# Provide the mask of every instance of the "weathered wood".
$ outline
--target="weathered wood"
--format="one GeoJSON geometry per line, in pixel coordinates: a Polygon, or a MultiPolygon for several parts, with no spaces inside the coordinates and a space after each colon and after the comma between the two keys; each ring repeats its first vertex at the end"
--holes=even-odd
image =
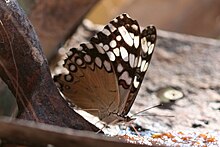
{"type": "Polygon", "coordinates": [[[8,88],[6,84],[3,82],[1,78],[0,79],[0,116],[8,116],[15,117],[17,114],[18,109],[17,106],[16,100],[14,96],[8,88]]]}
{"type": "Polygon", "coordinates": [[[19,110],[18,118],[24,119],[31,120],[38,122],[67,127],[84,130],[90,130],[97,131],[98,129],[89,123],[67,106],[66,102],[63,99],[60,95],[52,79],[47,62],[35,32],[32,26],[28,20],[24,13],[20,8],[16,1],[10,1],[0,0],[0,75],[9,88],[13,93],[16,96],[19,110]]]}
{"type": "Polygon", "coordinates": [[[0,138],[4,139],[10,142],[10,143],[26,145],[39,147],[40,146],[47,146],[48,144],[53,145],[56,147],[63,147],[61,146],[70,147],[76,146],[85,147],[112,147],[112,146],[116,147],[120,147],[124,146],[129,147],[137,147],[141,146],[142,147],[142,145],[130,144],[122,142],[121,142],[117,139],[112,138],[90,132],[80,131],[64,128],[42,124],[19,120],[20,121],[14,121],[12,122],[7,119],[3,118],[1,119],[0,120],[0,138]]]}

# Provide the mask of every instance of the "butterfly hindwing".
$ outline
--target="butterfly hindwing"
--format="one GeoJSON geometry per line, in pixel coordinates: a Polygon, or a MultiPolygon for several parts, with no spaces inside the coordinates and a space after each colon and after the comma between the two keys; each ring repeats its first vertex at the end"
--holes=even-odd
{"type": "Polygon", "coordinates": [[[96,46],[90,43],[85,44],[81,44],[79,49],[73,48],[67,53],[68,57],[65,61],[64,66],[69,72],[68,74],[64,74],[60,75],[54,77],[54,79],[61,91],[68,99],[81,108],[87,111],[92,114],[100,117],[101,119],[108,115],[108,110],[114,112],[118,105],[119,101],[118,90],[116,82],[116,77],[112,70],[112,66],[106,54],[102,54],[97,51],[101,49],[96,49],[96,46]],[[102,98],[104,94],[105,98],[102,98]]]}

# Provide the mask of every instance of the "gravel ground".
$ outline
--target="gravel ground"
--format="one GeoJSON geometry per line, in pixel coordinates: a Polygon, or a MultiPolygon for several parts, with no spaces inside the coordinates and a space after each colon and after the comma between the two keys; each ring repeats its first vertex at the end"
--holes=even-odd
{"type": "MultiPolygon", "coordinates": [[[[150,128],[154,130],[164,130],[168,129],[177,130],[188,130],[194,128],[197,130],[204,130],[208,131],[215,130],[220,130],[219,126],[220,122],[220,98],[220,73],[219,75],[220,67],[219,65],[220,61],[220,42],[212,39],[202,38],[185,35],[181,35],[169,32],[159,31],[158,34],[158,40],[151,64],[149,68],[142,86],[131,112],[137,112],[145,108],[150,107],[162,102],[164,103],[163,107],[150,109],[146,114],[165,115],[164,117],[156,116],[147,116],[138,118],[137,122],[146,127],[144,128],[150,128]],[[173,93],[174,95],[167,97],[174,98],[176,94],[177,100],[165,101],[161,99],[161,89],[165,89],[171,87],[177,90],[177,92],[182,93],[183,97],[178,98],[178,93],[173,93]],[[171,115],[175,117],[165,117],[171,115]]],[[[170,91],[169,89],[164,91],[170,91]]],[[[162,91],[163,95],[165,92],[162,91]]]]}

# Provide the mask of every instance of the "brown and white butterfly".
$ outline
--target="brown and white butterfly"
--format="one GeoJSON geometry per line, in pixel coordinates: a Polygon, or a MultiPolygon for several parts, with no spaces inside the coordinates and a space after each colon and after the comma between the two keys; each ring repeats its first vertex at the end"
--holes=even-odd
{"type": "Polygon", "coordinates": [[[156,39],[156,30],[154,26],[149,26],[142,31],[141,32],[137,21],[132,19],[126,14],[121,14],[106,25],[103,30],[90,39],[90,42],[81,44],[79,48],[72,48],[67,54],[68,58],[65,60],[64,67],[68,70],[69,74],[61,74],[54,77],[55,82],[68,101],[74,104],[92,114],[99,117],[104,122],[109,123],[126,120],[130,120],[128,116],[126,116],[130,109],[136,97],[139,90],[145,74],[148,68],[154,48],[156,39]]]}

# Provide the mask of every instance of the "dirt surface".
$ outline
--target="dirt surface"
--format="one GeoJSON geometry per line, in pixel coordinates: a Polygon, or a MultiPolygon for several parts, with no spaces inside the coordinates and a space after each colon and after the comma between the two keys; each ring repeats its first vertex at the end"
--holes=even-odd
{"type": "Polygon", "coordinates": [[[147,114],[174,116],[174,117],[147,116],[139,118],[137,118],[137,122],[149,129],[156,130],[165,130],[169,129],[176,130],[188,130],[192,128],[196,128],[196,130],[219,130],[220,118],[217,116],[220,116],[220,73],[219,75],[220,67],[219,65],[220,61],[220,42],[209,39],[177,34],[163,31],[158,31],[158,40],[151,64],[149,68],[144,81],[131,111],[132,112],[137,112],[145,108],[153,106],[161,102],[161,101],[158,97],[160,88],[172,87],[176,89],[184,95],[183,98],[171,102],[165,103],[163,107],[159,108],[155,108],[147,111],[147,114]]]}

